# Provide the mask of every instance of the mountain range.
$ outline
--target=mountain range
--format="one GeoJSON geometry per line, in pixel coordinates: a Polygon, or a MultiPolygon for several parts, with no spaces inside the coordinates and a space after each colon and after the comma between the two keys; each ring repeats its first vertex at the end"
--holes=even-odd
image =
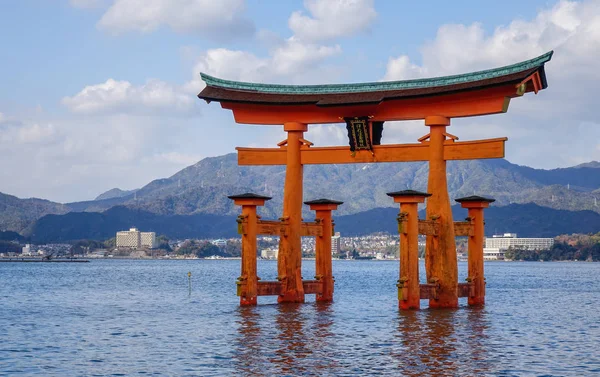
{"type": "MultiPolygon", "coordinates": [[[[29,240],[34,243],[44,243],[69,242],[81,239],[104,240],[113,237],[117,231],[127,229],[133,224],[145,231],[153,231],[173,239],[202,238],[229,238],[238,236],[235,216],[229,215],[196,214],[192,215],[162,215],[122,206],[117,206],[101,213],[89,212],[73,212],[63,215],[48,215],[35,222],[29,234],[29,240]]],[[[522,237],[553,237],[560,234],[583,233],[594,233],[600,231],[600,214],[592,211],[574,211],[558,210],[531,204],[515,204],[499,207],[491,207],[485,210],[486,235],[501,233],[516,233],[522,237]]],[[[397,232],[397,222],[398,208],[376,208],[359,213],[335,217],[335,230],[340,232],[345,236],[362,236],[377,232],[386,232],[393,234],[397,232]]],[[[455,204],[452,209],[455,220],[463,220],[466,216],[468,211],[455,204]]],[[[419,214],[421,218],[425,218],[424,209],[419,214]]],[[[9,239],[14,239],[16,233],[12,233],[9,239]]],[[[314,219],[314,214],[306,219],[314,219]]]]}
{"type": "MultiPolygon", "coordinates": [[[[260,211],[264,217],[279,218],[281,211],[285,167],[281,166],[260,166],[250,167],[238,166],[236,153],[207,158],[178,172],[169,178],[157,179],[136,190],[126,191],[116,188],[101,194],[94,200],[62,204],[40,199],[22,199],[0,193],[0,230],[18,232],[24,235],[31,235],[50,219],[56,223],[77,218],[76,212],[96,213],[94,217],[117,206],[120,211],[164,217],[163,221],[174,221],[179,216],[210,215],[232,217],[240,212],[226,196],[250,191],[274,197],[260,211]]],[[[503,159],[448,162],[448,186],[451,199],[476,194],[495,198],[497,207],[532,203],[538,206],[556,210],[600,212],[600,163],[595,161],[573,167],[546,170],[513,164],[503,159]]],[[[342,165],[314,165],[304,166],[304,200],[324,197],[344,201],[336,216],[350,215],[379,208],[397,208],[386,192],[410,188],[426,192],[428,167],[426,162],[407,163],[354,164],[342,165]]],[[[112,219],[118,210],[113,209],[107,216],[112,219]]],[[[133,217],[129,225],[141,227],[133,217]]],[[[311,218],[309,211],[305,208],[304,218],[311,218]]],[[[203,221],[201,216],[192,221],[203,221]]]]}

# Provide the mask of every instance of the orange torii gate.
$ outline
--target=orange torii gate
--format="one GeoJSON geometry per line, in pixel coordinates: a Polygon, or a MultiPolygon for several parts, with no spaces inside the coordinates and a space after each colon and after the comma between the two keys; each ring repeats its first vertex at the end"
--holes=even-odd
{"type": "Polygon", "coordinates": [[[244,209],[238,223],[244,242],[242,275],[238,282],[241,305],[254,305],[258,295],[278,295],[278,302],[304,302],[305,293],[315,293],[323,301],[332,300],[333,284],[331,273],[330,247],[321,239],[317,244],[329,250],[329,263],[323,262],[327,250],[316,251],[321,264],[316,281],[303,281],[301,275],[301,235],[322,237],[332,229],[331,212],[340,202],[324,200],[320,203],[308,202],[317,212],[317,219],[311,223],[303,222],[301,217],[303,194],[303,166],[309,164],[325,164],[429,161],[428,193],[400,192],[388,194],[401,204],[401,213],[398,219],[401,238],[401,272],[398,288],[401,309],[418,308],[420,298],[428,298],[430,307],[449,308],[458,306],[458,297],[469,297],[469,305],[484,304],[483,251],[483,209],[493,200],[481,197],[472,197],[457,199],[470,212],[466,222],[453,222],[447,186],[446,160],[503,158],[505,138],[469,141],[462,141],[447,132],[451,118],[503,113],[507,111],[511,99],[532,91],[536,93],[547,87],[544,65],[553,56],[550,52],[533,59],[499,68],[453,76],[403,81],[329,85],[274,85],[229,81],[201,74],[207,85],[198,96],[208,102],[218,101],[223,108],[232,110],[236,122],[249,124],[282,125],[288,137],[275,148],[237,148],[239,165],[286,165],[282,219],[275,221],[263,221],[256,217],[256,206],[269,199],[252,193],[229,197],[244,209]],[[259,282],[256,276],[256,234],[279,234],[278,282],[259,282]],[[379,145],[384,122],[423,119],[430,132],[413,144],[379,145]],[[310,124],[339,123],[346,120],[351,146],[317,147],[303,137],[310,124]],[[416,261],[409,255],[418,234],[427,234],[426,265],[427,284],[418,286],[418,271],[408,265],[416,261]],[[458,284],[455,235],[469,236],[469,278],[466,284],[458,284]],[[416,213],[417,204],[427,198],[427,220],[418,220],[416,213]]]}

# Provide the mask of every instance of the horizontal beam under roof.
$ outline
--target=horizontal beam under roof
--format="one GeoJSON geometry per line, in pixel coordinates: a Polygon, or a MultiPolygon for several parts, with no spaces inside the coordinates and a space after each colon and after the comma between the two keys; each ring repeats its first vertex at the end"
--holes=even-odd
{"type": "MultiPolygon", "coordinates": [[[[322,147],[302,147],[301,152],[301,163],[305,165],[310,164],[334,164],[357,163],[404,162],[429,160],[429,142],[424,142],[417,144],[398,144],[373,146],[373,152],[362,150],[357,151],[353,157],[348,146],[322,147]]],[[[505,154],[504,144],[507,138],[496,138],[480,140],[456,142],[449,140],[444,143],[444,160],[459,160],[503,158],[505,154]]],[[[287,148],[248,148],[238,147],[238,164],[242,166],[265,165],[286,165],[287,157],[287,148]]]]}

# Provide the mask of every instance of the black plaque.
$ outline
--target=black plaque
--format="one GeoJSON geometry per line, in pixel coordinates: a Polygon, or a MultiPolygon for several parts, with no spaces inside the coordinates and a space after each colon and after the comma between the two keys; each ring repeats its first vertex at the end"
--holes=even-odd
{"type": "Polygon", "coordinates": [[[346,126],[348,134],[350,149],[353,152],[357,150],[371,150],[372,148],[371,139],[369,129],[369,124],[368,117],[354,117],[350,118],[343,118],[346,122],[346,126]]]}

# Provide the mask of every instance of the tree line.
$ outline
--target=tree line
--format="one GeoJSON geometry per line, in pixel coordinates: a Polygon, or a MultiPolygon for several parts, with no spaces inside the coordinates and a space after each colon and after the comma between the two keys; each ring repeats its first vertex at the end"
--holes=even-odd
{"type": "Polygon", "coordinates": [[[600,232],[592,235],[579,234],[565,235],[558,236],[552,248],[545,250],[526,250],[515,248],[509,248],[505,254],[505,259],[529,261],[600,261],[600,232]]]}

